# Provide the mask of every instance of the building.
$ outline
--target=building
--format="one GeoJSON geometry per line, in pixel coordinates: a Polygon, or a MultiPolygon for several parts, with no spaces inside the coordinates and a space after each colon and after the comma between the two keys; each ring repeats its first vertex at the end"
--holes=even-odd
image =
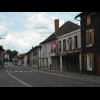
{"type": "Polygon", "coordinates": [[[81,19],[80,18],[81,28],[81,35],[82,43],[81,41],[82,45],[81,43],[82,47],[82,69],[83,73],[88,73],[98,75],[100,76],[100,35],[99,37],[100,33],[100,12],[83,12],[81,13],[74,18],[77,19],[80,17],[81,19]]]}
{"type": "Polygon", "coordinates": [[[18,58],[18,65],[21,65],[19,66],[24,65],[24,55],[26,54],[19,54],[17,58],[18,58]]]}
{"type": "MultiPolygon", "coordinates": [[[[79,49],[81,49],[81,48],[80,44],[82,43],[76,45],[78,46],[75,49],[77,49],[77,50],[74,50],[74,46],[74,44],[73,46],[74,42],[71,44],[72,45],[72,49],[70,45],[70,47],[71,50],[67,50],[68,47],[67,42],[67,38],[71,38],[75,41],[73,38],[74,38],[77,40],[77,37],[74,37],[76,35],[77,36],[77,34],[80,41],[80,30],[77,29],[80,29],[80,26],[74,23],[69,21],[64,23],[59,29],[59,20],[57,19],[54,24],[55,26],[55,32],[52,34],[46,39],[42,42],[41,41],[42,47],[42,56],[43,66],[46,66],[44,67],[48,66],[48,68],[53,69],[59,70],[63,71],[63,66],[66,66],[67,69],[67,65],[63,64],[67,62],[65,60],[64,62],[65,58],[67,61],[67,58],[69,59],[68,60],[71,58],[73,58],[68,62],[69,65],[69,63],[73,64],[72,67],[74,64],[73,65],[74,60],[76,56],[74,57],[70,55],[72,55],[76,53],[80,53],[82,51],[78,50],[79,49]],[[70,54],[68,55],[72,57],[69,57],[66,58],[66,53],[68,53],[70,54]],[[63,47],[64,49],[64,52],[66,52],[65,54],[61,53],[63,52],[63,47]],[[59,45],[62,46],[60,49],[59,48],[59,45]],[[63,46],[62,44],[64,43],[64,47],[63,46]],[[62,58],[63,59],[63,63],[62,60],[62,58]],[[59,52],[58,49],[60,50],[59,52]],[[72,60],[73,60],[73,62],[71,61],[72,60]],[[64,38],[64,42],[63,40],[64,38]],[[62,57],[63,55],[63,58],[62,57]]],[[[79,54],[77,57],[78,61],[76,62],[80,63],[78,62],[79,60],[79,54]]],[[[75,66],[74,65],[74,67],[75,70],[75,66]]],[[[79,70],[79,65],[78,68],[79,70]]]]}
{"type": "MultiPolygon", "coordinates": [[[[80,27],[76,25],[79,29],[78,29],[74,31],[63,34],[64,35],[59,34],[58,37],[58,50],[60,63],[61,71],[69,71],[80,72],[81,66],[81,36],[80,27]]],[[[75,24],[70,22],[69,22],[71,24],[75,24]]]]}
{"type": "Polygon", "coordinates": [[[12,59],[12,63],[15,65],[18,65],[18,57],[16,56],[15,55],[12,59]]]}
{"type": "Polygon", "coordinates": [[[59,29],[59,19],[56,19],[54,24],[55,25],[55,32],[50,35],[50,36],[40,43],[42,45],[42,67],[45,67],[51,69],[51,67],[52,67],[52,69],[59,69],[58,66],[54,64],[52,64],[52,61],[51,60],[53,60],[53,59],[51,59],[51,56],[55,56],[55,53],[53,53],[53,52],[56,52],[56,51],[51,50],[52,43],[56,43],[57,42],[57,36],[56,33],[55,33],[59,29]],[[52,66],[54,66],[53,68],[52,66]],[[51,54],[52,51],[52,54],[51,54]],[[51,65],[53,65],[51,66],[51,65]]]}
{"type": "Polygon", "coordinates": [[[5,52],[4,53],[5,64],[9,64],[9,53],[5,52]]]}
{"type": "Polygon", "coordinates": [[[24,66],[28,66],[28,56],[26,52],[24,55],[24,66]]]}
{"type": "Polygon", "coordinates": [[[40,53],[42,53],[41,49],[42,51],[42,46],[40,45],[36,46],[33,48],[33,46],[31,50],[30,51],[30,67],[35,68],[33,67],[37,68],[41,68],[42,64],[42,54],[40,53]]]}
{"type": "Polygon", "coordinates": [[[4,50],[2,45],[0,45],[0,68],[1,70],[4,66],[4,50]]]}

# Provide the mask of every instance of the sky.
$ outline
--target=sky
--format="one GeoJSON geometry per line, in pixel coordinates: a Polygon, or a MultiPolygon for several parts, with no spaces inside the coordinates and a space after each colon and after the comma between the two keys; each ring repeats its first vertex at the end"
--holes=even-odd
{"type": "Polygon", "coordinates": [[[24,53],[28,52],[31,48],[36,46],[40,44],[39,43],[46,39],[46,38],[54,32],[54,21],[55,19],[59,19],[59,23],[60,27],[66,22],[68,21],[72,21],[72,22],[80,24],[81,23],[73,18],[81,12],[0,12],[0,41],[0,45],[2,45],[5,50],[9,49],[13,50],[17,50],[20,53],[24,53]]]}

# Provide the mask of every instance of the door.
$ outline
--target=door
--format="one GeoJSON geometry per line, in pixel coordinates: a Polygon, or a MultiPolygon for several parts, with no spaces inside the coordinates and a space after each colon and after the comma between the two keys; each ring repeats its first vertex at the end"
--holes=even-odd
{"type": "Polygon", "coordinates": [[[48,67],[48,58],[46,58],[46,67],[48,67]]]}

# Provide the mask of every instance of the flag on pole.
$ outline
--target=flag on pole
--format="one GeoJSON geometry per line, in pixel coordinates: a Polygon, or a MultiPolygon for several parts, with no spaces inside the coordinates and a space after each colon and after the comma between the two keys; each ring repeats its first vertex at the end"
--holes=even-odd
{"type": "Polygon", "coordinates": [[[55,42],[51,44],[51,49],[57,49],[58,47],[58,46],[55,42]]]}

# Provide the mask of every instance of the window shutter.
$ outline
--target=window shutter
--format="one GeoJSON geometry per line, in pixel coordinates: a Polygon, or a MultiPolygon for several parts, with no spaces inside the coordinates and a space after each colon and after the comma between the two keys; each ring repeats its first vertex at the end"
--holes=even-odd
{"type": "Polygon", "coordinates": [[[87,19],[87,25],[91,24],[91,16],[88,16],[87,19]]]}
{"type": "Polygon", "coordinates": [[[92,28],[91,33],[92,45],[94,45],[94,28],[93,30],[92,28]]]}
{"type": "Polygon", "coordinates": [[[87,54],[84,54],[84,69],[87,69],[87,54]]]}
{"type": "Polygon", "coordinates": [[[90,44],[89,43],[89,30],[87,30],[86,33],[86,45],[90,44]]]}
{"type": "Polygon", "coordinates": [[[94,71],[94,54],[92,52],[92,67],[94,71]]]}

